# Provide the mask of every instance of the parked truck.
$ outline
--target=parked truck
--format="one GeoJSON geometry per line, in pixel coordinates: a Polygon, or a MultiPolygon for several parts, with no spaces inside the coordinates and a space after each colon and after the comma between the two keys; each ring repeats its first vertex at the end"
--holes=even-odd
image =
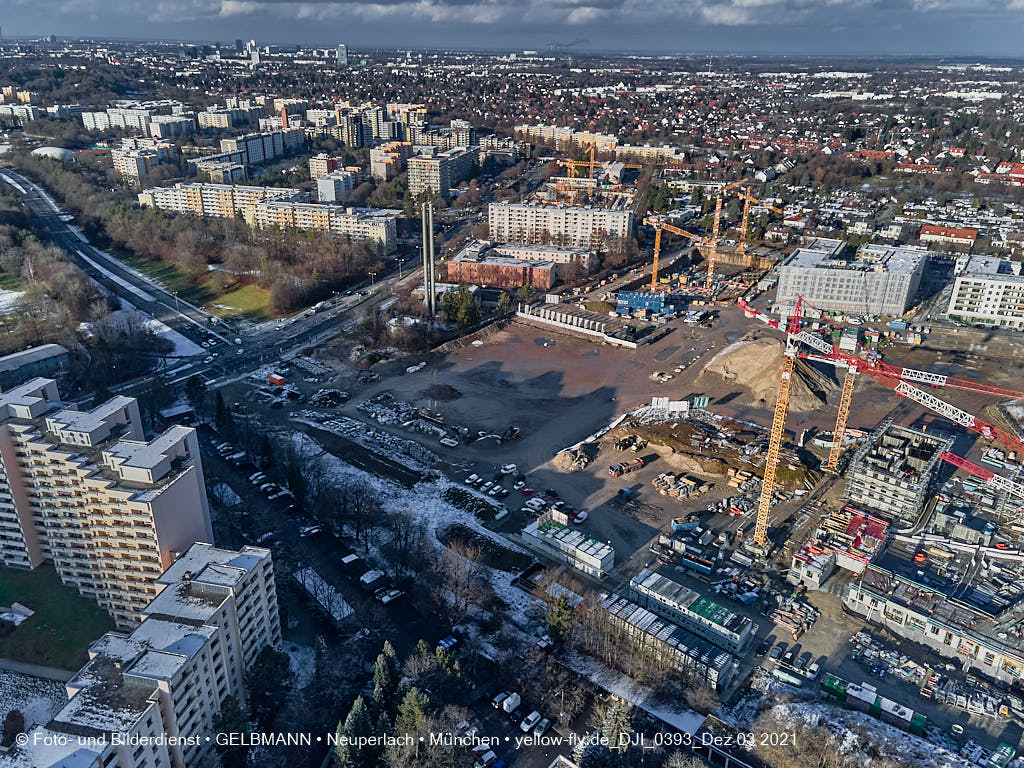
{"type": "Polygon", "coordinates": [[[386,584],[387,578],[385,574],[376,570],[369,570],[360,577],[360,584],[363,589],[369,592],[373,592],[386,584]]]}
{"type": "Polygon", "coordinates": [[[645,465],[644,459],[640,458],[626,462],[614,464],[609,467],[608,474],[613,477],[618,477],[640,469],[645,465]]]}

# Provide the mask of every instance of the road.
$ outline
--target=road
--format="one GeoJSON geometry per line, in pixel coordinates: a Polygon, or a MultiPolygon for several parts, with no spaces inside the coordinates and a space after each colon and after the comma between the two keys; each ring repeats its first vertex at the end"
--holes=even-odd
{"type": "MultiPolygon", "coordinates": [[[[72,262],[123,303],[161,322],[193,343],[203,346],[203,351],[189,358],[178,357],[164,373],[171,384],[196,375],[206,382],[208,388],[239,378],[283,357],[291,357],[342,332],[350,331],[357,321],[353,311],[392,293],[394,278],[382,274],[380,280],[364,280],[345,295],[328,300],[319,312],[308,310],[289,319],[257,326],[253,331],[237,331],[203,310],[185,301],[92,245],[42,189],[25,177],[7,168],[0,168],[0,177],[12,190],[38,222],[40,235],[64,250],[72,262]]],[[[149,383],[151,375],[130,381],[117,382],[113,390],[126,394],[136,393],[149,383]]]]}

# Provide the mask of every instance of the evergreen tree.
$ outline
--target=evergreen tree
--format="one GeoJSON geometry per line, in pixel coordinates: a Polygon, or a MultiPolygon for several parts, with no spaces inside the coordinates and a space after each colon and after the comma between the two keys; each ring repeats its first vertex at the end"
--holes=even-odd
{"type": "Polygon", "coordinates": [[[227,411],[222,394],[218,389],[215,396],[215,424],[218,430],[223,429],[227,422],[227,411]]]}
{"type": "Polygon", "coordinates": [[[261,454],[261,466],[266,467],[270,466],[274,464],[274,458],[273,447],[270,441],[268,433],[264,433],[262,439],[260,454],[261,454]]]}
{"type": "Polygon", "coordinates": [[[429,708],[429,700],[426,694],[416,687],[412,687],[404,696],[399,706],[395,720],[394,729],[397,734],[418,735],[426,725],[429,708]]]}
{"type": "Polygon", "coordinates": [[[602,732],[608,743],[608,749],[619,755],[624,755],[630,746],[633,730],[626,705],[620,702],[615,702],[606,710],[602,724],[602,732]]]}
{"type": "Polygon", "coordinates": [[[337,743],[335,747],[335,765],[339,768],[371,768],[376,762],[376,751],[367,746],[360,746],[359,741],[364,740],[373,735],[373,725],[368,710],[362,696],[356,698],[343,724],[339,724],[337,743]]]}
{"type": "Polygon", "coordinates": [[[548,631],[553,641],[560,644],[568,639],[571,627],[572,607],[565,595],[559,595],[550,603],[547,615],[548,631]]]}
{"type": "Polygon", "coordinates": [[[398,681],[386,656],[382,652],[377,658],[374,666],[373,679],[374,688],[373,693],[374,709],[379,713],[393,714],[397,705],[398,681]]]}
{"type": "MultiPolygon", "coordinates": [[[[222,703],[219,711],[213,721],[213,730],[219,733],[246,733],[250,728],[247,715],[235,697],[227,696],[222,703]]],[[[222,768],[246,768],[250,746],[230,743],[225,740],[225,744],[216,744],[216,750],[219,756],[222,768]]]]}

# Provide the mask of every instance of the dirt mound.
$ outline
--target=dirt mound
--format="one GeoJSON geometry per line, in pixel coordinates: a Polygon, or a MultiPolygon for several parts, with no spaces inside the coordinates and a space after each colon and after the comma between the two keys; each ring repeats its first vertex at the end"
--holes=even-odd
{"type": "MultiPolygon", "coordinates": [[[[780,339],[769,337],[758,337],[748,334],[716,355],[705,367],[700,376],[709,387],[719,389],[721,380],[746,390],[749,396],[745,400],[748,405],[772,407],[776,401],[779,373],[784,357],[784,344],[780,339]]],[[[825,405],[827,392],[834,386],[834,382],[827,376],[803,361],[798,359],[790,396],[790,410],[800,412],[817,410],[825,405]]]]}
{"type": "Polygon", "coordinates": [[[727,475],[728,463],[716,458],[683,453],[667,452],[662,458],[674,471],[716,477],[723,477],[727,475]]]}
{"type": "Polygon", "coordinates": [[[571,471],[574,459],[574,453],[570,451],[561,451],[556,454],[553,460],[553,463],[556,469],[562,472],[566,472],[571,471]]]}
{"type": "Polygon", "coordinates": [[[421,394],[422,397],[433,400],[446,401],[450,401],[455,400],[461,397],[461,392],[449,385],[445,384],[434,384],[424,390],[421,394]]]}

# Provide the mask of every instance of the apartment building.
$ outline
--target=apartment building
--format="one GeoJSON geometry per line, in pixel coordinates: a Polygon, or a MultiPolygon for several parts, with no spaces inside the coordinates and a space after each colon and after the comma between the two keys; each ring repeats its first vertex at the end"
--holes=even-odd
{"type": "Polygon", "coordinates": [[[260,106],[239,106],[222,108],[211,107],[204,111],[198,113],[197,117],[200,128],[227,129],[257,123],[259,119],[265,116],[265,109],[260,106]]]}
{"type": "Polygon", "coordinates": [[[955,270],[955,280],[947,310],[948,319],[958,322],[1008,328],[1024,328],[1024,276],[1022,272],[1022,263],[989,256],[970,256],[958,260],[955,270]]]}
{"type": "Polygon", "coordinates": [[[69,354],[66,348],[57,344],[43,344],[0,357],[0,393],[33,378],[40,377],[52,377],[67,369],[69,361],[69,354]]]}
{"type": "Polygon", "coordinates": [[[179,152],[175,145],[157,139],[145,137],[130,137],[122,140],[120,146],[110,152],[115,171],[124,179],[138,183],[144,181],[152,170],[159,164],[173,160],[179,152]]]}
{"type": "Polygon", "coordinates": [[[335,170],[317,178],[317,192],[319,201],[337,203],[342,201],[346,192],[351,192],[355,185],[355,176],[352,172],[344,170],[335,170]]]}
{"type": "Polygon", "coordinates": [[[196,432],[190,428],[175,425],[147,442],[143,434],[137,400],[119,395],[86,412],[63,407],[54,380],[37,377],[0,395],[0,559],[6,566],[33,570],[45,561],[52,562],[62,581],[98,602],[121,626],[132,626],[159,589],[155,580],[168,565],[196,541],[212,541],[212,531],[196,432]]]}
{"type": "Polygon", "coordinates": [[[408,142],[394,141],[370,150],[370,173],[372,178],[382,181],[389,181],[402,172],[406,170],[408,159],[412,151],[412,144],[408,142]]]}
{"type": "Polygon", "coordinates": [[[636,601],[644,607],[724,649],[736,654],[744,651],[755,634],[757,627],[748,617],[740,615],[723,605],[710,600],[665,574],[644,568],[630,580],[630,588],[636,601]]]}
{"type": "Polygon", "coordinates": [[[103,131],[118,128],[148,133],[150,124],[156,115],[168,115],[183,108],[180,103],[172,100],[163,100],[149,102],[121,101],[104,111],[86,112],[81,113],[84,127],[88,130],[103,131]]]}
{"type": "Polygon", "coordinates": [[[446,200],[450,197],[451,188],[467,177],[472,169],[474,153],[463,147],[458,147],[430,155],[420,155],[410,158],[407,163],[409,190],[414,197],[426,191],[431,191],[446,200]]]}
{"type": "Polygon", "coordinates": [[[39,119],[42,114],[41,110],[37,106],[25,104],[0,104],[0,118],[11,118],[18,121],[21,124],[39,119]]]}
{"type": "Polygon", "coordinates": [[[601,208],[560,205],[534,205],[522,203],[490,203],[488,209],[489,236],[495,241],[535,244],[553,244],[570,247],[602,247],[608,238],[627,238],[632,233],[633,217],[631,210],[616,210],[601,208]]]}
{"type": "Polygon", "coordinates": [[[617,137],[611,135],[584,131],[576,131],[567,127],[548,125],[533,125],[524,124],[515,126],[514,133],[530,141],[553,143],[557,149],[565,151],[575,147],[594,146],[597,151],[614,151],[618,143],[617,137]]]}
{"type": "Polygon", "coordinates": [[[376,242],[379,253],[388,254],[395,250],[397,239],[396,212],[382,209],[356,208],[320,203],[308,203],[285,199],[267,199],[254,204],[246,213],[246,219],[251,226],[258,227],[272,226],[332,232],[355,241],[367,241],[376,242]]]}
{"type": "Polygon", "coordinates": [[[195,768],[212,759],[214,720],[227,696],[245,701],[244,675],[264,647],[282,642],[271,551],[249,546],[233,552],[197,542],[159,576],[160,592],[145,609],[145,619],[131,633],[109,632],[90,647],[88,663],[66,683],[69,700],[50,722],[31,729],[27,744],[0,752],[0,768],[195,768]]]}
{"type": "Polygon", "coordinates": [[[146,189],[138,194],[139,205],[180,213],[188,213],[208,217],[231,218],[243,214],[256,203],[264,199],[280,197],[292,199],[302,194],[296,189],[222,184],[178,183],[171,187],[158,187],[146,189]]]}
{"type": "Polygon", "coordinates": [[[796,249],[785,259],[779,269],[779,282],[777,302],[781,311],[801,296],[819,310],[861,314],[900,316],[913,305],[930,255],[929,251],[917,247],[874,244],[862,246],[852,257],[846,256],[845,242],[818,237],[806,245],[796,249]]]}
{"type": "Polygon", "coordinates": [[[301,128],[282,129],[284,130],[249,134],[234,138],[221,140],[220,147],[222,153],[237,152],[242,153],[244,164],[260,164],[294,152],[301,151],[305,144],[305,131],[301,128]]]}
{"type": "Polygon", "coordinates": [[[321,153],[309,159],[309,171],[311,180],[316,180],[338,169],[341,165],[341,158],[328,156],[326,153],[321,153]]]}
{"type": "Polygon", "coordinates": [[[150,119],[149,132],[152,137],[164,139],[172,137],[194,133],[196,129],[196,121],[194,117],[182,115],[155,115],[150,119]]]}

